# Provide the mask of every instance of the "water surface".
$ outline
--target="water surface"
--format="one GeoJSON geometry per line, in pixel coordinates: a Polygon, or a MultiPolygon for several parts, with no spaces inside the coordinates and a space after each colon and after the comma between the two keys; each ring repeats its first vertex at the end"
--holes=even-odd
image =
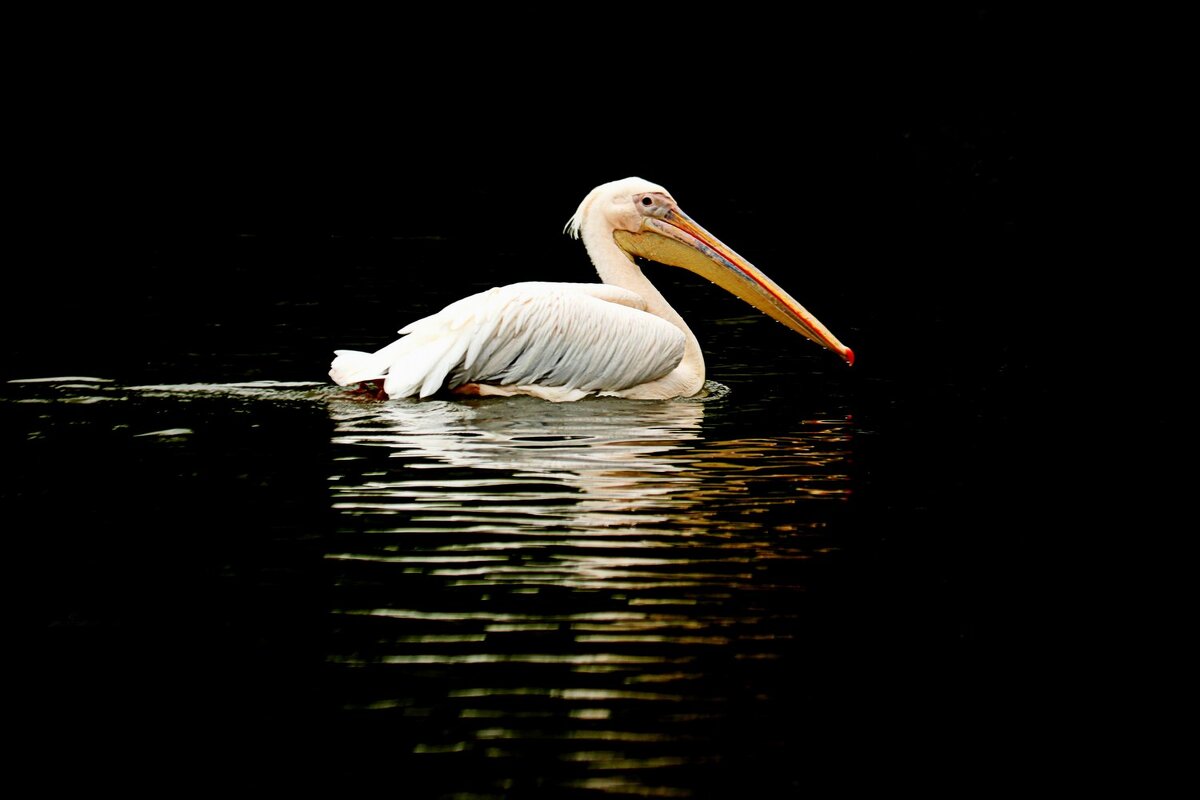
{"type": "MultiPolygon", "coordinates": [[[[559,405],[527,398],[373,402],[318,380],[332,346],[368,346],[437,299],[418,291],[397,310],[383,271],[371,272],[373,292],[350,269],[344,308],[315,304],[307,283],[253,318],[221,305],[191,307],[188,326],[172,327],[147,306],[139,320],[164,323],[140,362],[127,348],[110,350],[108,371],[56,373],[28,354],[17,360],[31,370],[0,387],[7,460],[5,497],[29,553],[30,599],[42,632],[35,697],[52,758],[84,760],[102,775],[224,780],[249,772],[267,785],[332,780],[344,787],[385,785],[413,797],[716,797],[801,793],[833,754],[853,761],[866,741],[903,742],[914,719],[951,731],[980,712],[974,644],[982,625],[977,555],[998,537],[968,486],[993,452],[969,387],[944,383],[914,396],[885,374],[847,371],[785,330],[683,281],[674,290],[712,344],[709,394],[698,400],[643,402],[604,398],[559,405]]],[[[440,243],[423,241],[405,248],[410,258],[438,260],[440,243]]]]}

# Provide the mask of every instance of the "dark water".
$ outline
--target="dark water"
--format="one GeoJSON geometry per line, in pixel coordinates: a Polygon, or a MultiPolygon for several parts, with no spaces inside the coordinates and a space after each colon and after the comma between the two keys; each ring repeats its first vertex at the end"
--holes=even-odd
{"type": "MultiPolygon", "coordinates": [[[[1045,19],[971,5],[809,15],[800,27],[724,12],[688,41],[680,13],[619,25],[516,26],[465,47],[463,15],[345,37],[354,58],[333,55],[334,36],[288,36],[224,22],[192,52],[173,33],[121,41],[98,29],[48,55],[18,102],[17,203],[0,301],[0,499],[16,634],[8,636],[9,700],[33,713],[6,719],[37,787],[179,796],[198,786],[216,795],[330,787],[340,795],[404,797],[790,797],[814,794],[823,777],[847,795],[862,784],[978,797],[1004,781],[1024,796],[1079,738],[1064,722],[1081,708],[1110,721],[1114,696],[1161,684],[1157,665],[1118,634],[1164,615],[1131,602],[1177,558],[1179,523],[1162,509],[1183,475],[1169,460],[1116,452],[1146,432],[1178,456],[1180,415],[1168,415],[1154,377],[1179,374],[1183,337],[1162,336],[1164,282],[1145,279],[1143,253],[1123,259],[1113,246],[1128,225],[1072,227],[1078,171],[1110,182],[1114,159],[1085,157],[1096,130],[1065,138],[1037,101],[1060,86],[1024,43],[1045,19]],[[584,255],[560,230],[591,186],[633,174],[664,184],[691,216],[778,281],[857,353],[853,369],[701,281],[663,268],[647,272],[696,331],[721,392],[701,403],[361,402],[322,382],[333,349],[382,346],[401,325],[476,290],[516,280],[592,280],[584,255]],[[1150,314],[1135,357],[1116,354],[1111,311],[1150,314]],[[1100,669],[1127,652],[1152,667],[1144,680],[1100,669]],[[1139,264],[1129,280],[1098,280],[1096,264],[1139,264]],[[1081,412],[1104,407],[1114,392],[1138,398],[1085,425],[1081,412]],[[234,34],[266,69],[242,69],[226,39],[234,34]],[[1121,499],[1135,510],[1111,537],[1101,534],[1121,499]],[[1119,286],[1120,303],[1087,302],[1092,286],[1119,286]],[[1063,658],[1090,629],[1096,657],[1063,658]],[[1068,456],[1095,452],[1087,481],[1068,456]],[[1091,352],[1103,367],[1071,371],[1091,352]]],[[[1108,762],[1069,773],[1065,790],[1081,775],[1107,776],[1108,762]]],[[[1182,643],[1182,623],[1161,636],[1182,643]]]]}
{"type": "MultiPolygon", "coordinates": [[[[559,405],[525,398],[371,402],[320,381],[332,347],[381,344],[398,325],[492,280],[475,274],[456,288],[408,281],[414,264],[446,269],[476,254],[455,240],[330,241],[304,255],[321,279],[283,272],[299,249],[287,239],[232,238],[175,244],[148,257],[142,273],[219,264],[222,282],[155,288],[151,280],[101,313],[89,346],[63,351],[54,336],[15,347],[0,395],[7,469],[3,498],[16,527],[38,641],[32,652],[36,750],[66,780],[123,781],[171,790],[186,785],[386,787],[403,797],[715,797],[804,793],[819,773],[856,780],[913,746],[904,768],[926,777],[984,754],[975,734],[1022,710],[1039,674],[1030,661],[1028,576],[1020,564],[1029,542],[1014,521],[1039,472],[1015,438],[1013,363],[999,338],[968,341],[978,360],[953,368],[910,359],[892,336],[887,302],[830,293],[824,320],[860,354],[854,370],[700,282],[656,272],[709,351],[710,390],[704,398],[654,403],[599,398],[559,405]]],[[[956,324],[938,316],[916,326],[921,338],[935,338],[956,324]]],[[[519,257],[500,253],[501,271],[521,269],[519,257]]]]}

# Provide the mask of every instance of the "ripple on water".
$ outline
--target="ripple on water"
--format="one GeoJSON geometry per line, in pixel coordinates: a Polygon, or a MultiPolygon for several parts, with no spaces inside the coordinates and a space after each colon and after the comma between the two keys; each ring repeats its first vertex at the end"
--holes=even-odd
{"type": "Polygon", "coordinates": [[[338,582],[331,665],[363,691],[344,705],[347,715],[383,715],[411,734],[411,758],[454,759],[473,772],[452,785],[494,791],[520,758],[545,760],[558,791],[634,796],[691,796],[704,787],[704,770],[727,756],[730,719],[769,713],[769,698],[745,692],[795,649],[805,618],[794,599],[805,592],[810,565],[832,546],[827,525],[849,495],[850,425],[825,413],[800,422],[784,435],[715,439],[705,417],[720,413],[720,402],[637,402],[601,398],[563,405],[516,397],[505,400],[398,402],[376,406],[331,402],[335,459],[329,487],[338,518],[337,548],[326,555],[338,582]]]}
{"type": "MultiPolygon", "coordinates": [[[[10,383],[5,400],[49,405],[94,398],[109,401],[47,418],[43,425],[102,419],[150,464],[158,451],[177,459],[203,445],[225,459],[263,459],[253,432],[289,439],[269,410],[301,408],[324,439],[305,451],[329,447],[325,478],[330,517],[310,523],[319,538],[328,593],[325,694],[335,699],[338,732],[360,732],[354,744],[382,757],[373,763],[432,776],[442,795],[497,796],[515,779],[534,774],[557,796],[691,796],[705,793],[708,777],[747,736],[768,753],[780,740],[757,727],[804,658],[805,595],[815,566],[838,546],[833,524],[850,494],[851,423],[817,409],[774,431],[729,424],[729,391],[716,383],[700,401],[635,402],[603,397],[559,405],[529,398],[366,402],[326,383],[257,381],[217,384],[120,386],[110,380],[69,377],[10,383]]],[[[266,492],[275,473],[266,463],[259,470],[266,492]]]]}

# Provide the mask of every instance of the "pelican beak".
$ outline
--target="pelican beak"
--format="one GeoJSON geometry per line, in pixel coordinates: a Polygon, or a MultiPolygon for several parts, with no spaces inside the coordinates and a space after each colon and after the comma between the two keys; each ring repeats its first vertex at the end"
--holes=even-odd
{"type": "Polygon", "coordinates": [[[837,353],[851,366],[854,362],[854,352],[844,345],[815,317],[771,279],[687,216],[672,203],[661,214],[645,218],[641,233],[616,230],[613,237],[626,252],[657,262],[688,269],[708,279],[788,327],[820,345],[837,353]]]}

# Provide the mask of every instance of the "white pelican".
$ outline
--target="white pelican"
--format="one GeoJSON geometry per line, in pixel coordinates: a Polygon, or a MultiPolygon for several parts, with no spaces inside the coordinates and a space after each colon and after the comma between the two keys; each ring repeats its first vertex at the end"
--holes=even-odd
{"type": "Polygon", "coordinates": [[[664,399],[695,395],[705,382],[704,360],[697,338],[635,263],[634,256],[688,269],[700,274],[780,322],[853,363],[855,354],[777,284],[685,215],[665,188],[636,177],[599,185],[587,195],[564,230],[574,238],[581,238],[603,284],[526,282],[497,287],[465,298],[398,331],[404,336],[374,353],[338,350],[329,374],[340,386],[382,379],[387,397],[429,396],[444,388],[462,394],[497,396],[530,395],[552,401],[573,401],[592,394],[639,399],[664,399]]]}

